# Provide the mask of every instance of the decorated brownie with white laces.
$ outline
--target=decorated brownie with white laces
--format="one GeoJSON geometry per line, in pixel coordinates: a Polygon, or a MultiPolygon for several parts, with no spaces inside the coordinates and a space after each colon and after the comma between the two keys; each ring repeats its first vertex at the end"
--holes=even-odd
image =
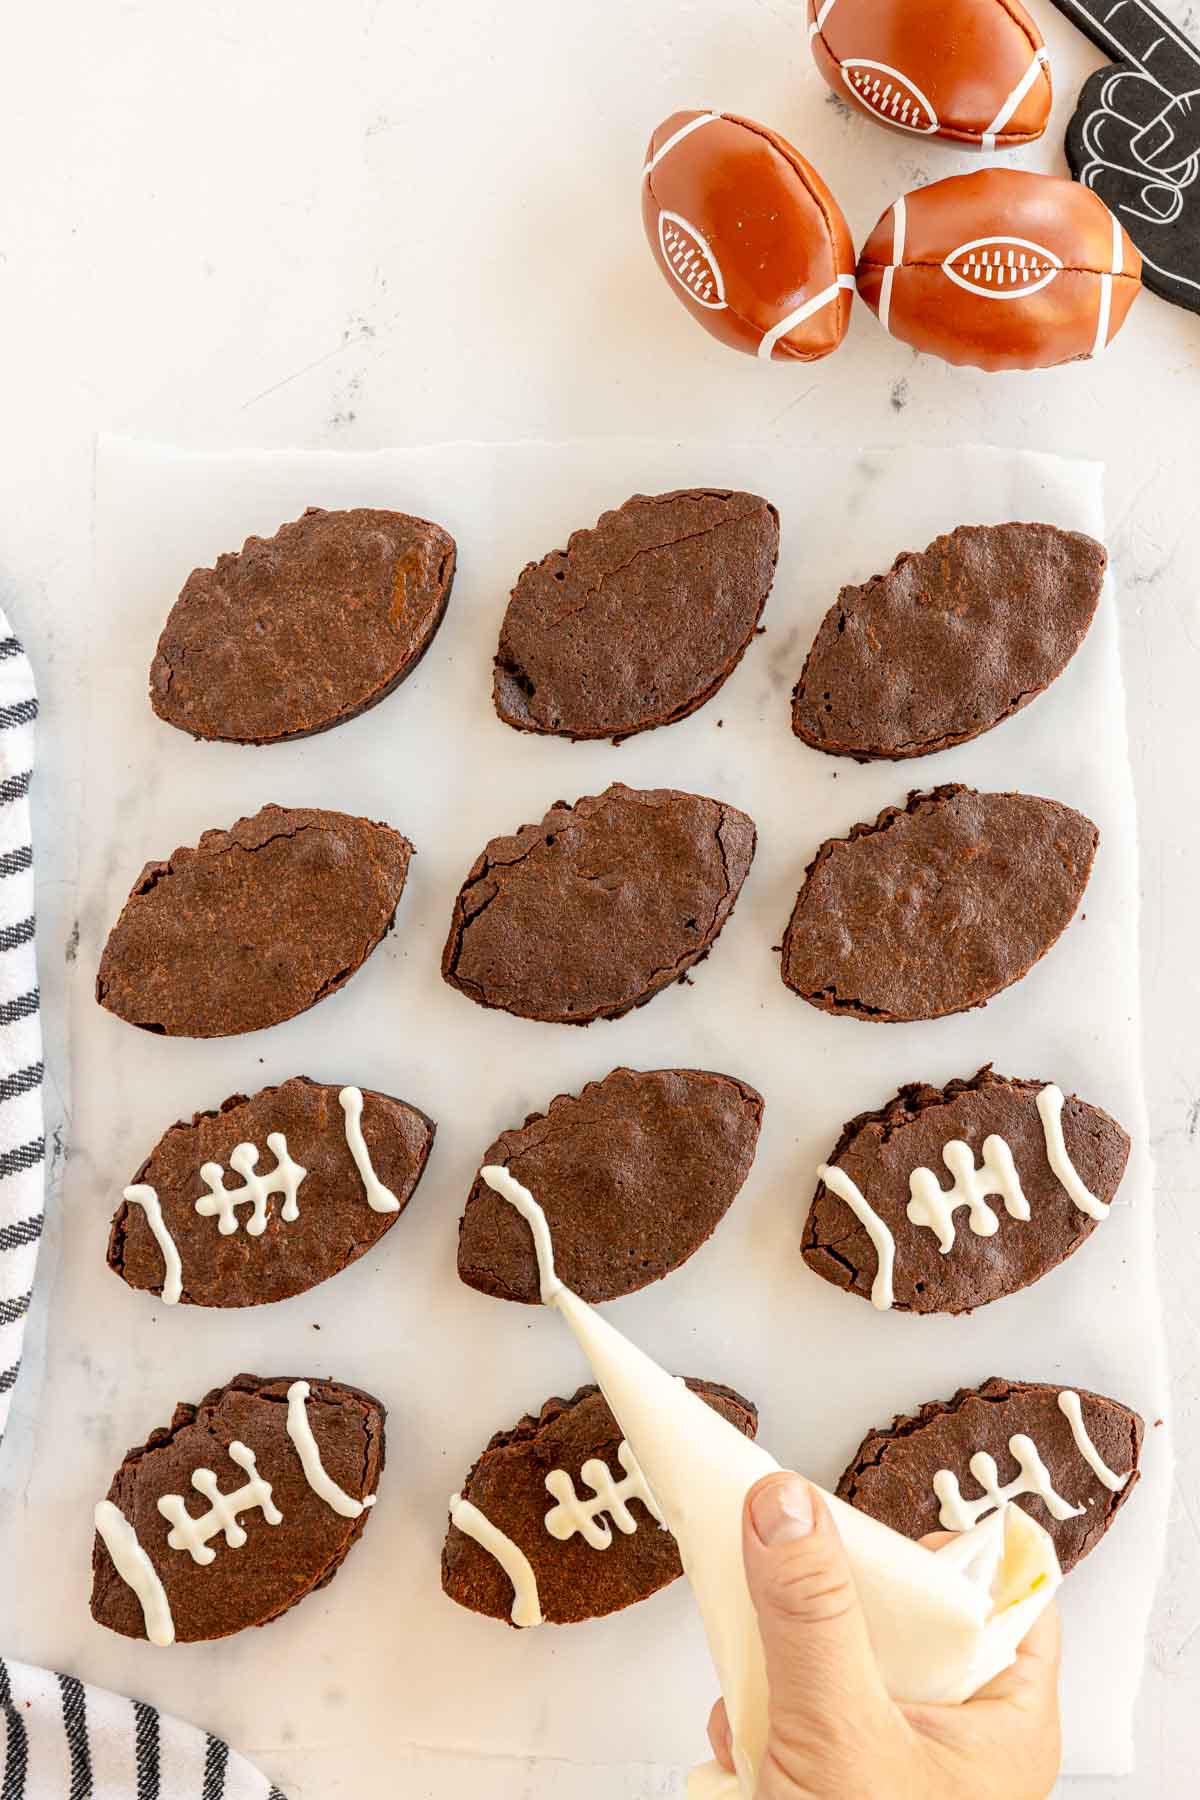
{"type": "Polygon", "coordinates": [[[252,1306],[281,1300],[313,1288],[375,1247],[404,1211],[424,1172],[437,1127],[417,1107],[377,1091],[317,1082],[301,1075],[250,1096],[236,1095],[167,1129],[125,1189],[110,1230],[107,1263],[130,1287],[157,1295],[165,1305],[252,1306]]]}
{"type": "MultiPolygon", "coordinates": [[[[644,1599],[682,1575],[679,1551],[636,1459],[598,1387],[589,1384],[568,1399],[554,1398],[490,1441],[450,1503],[450,1523],[442,1555],[442,1588],[460,1605],[522,1629],[548,1623],[571,1624],[612,1613],[644,1599]]],[[[757,1408],[731,1388],[690,1378],[686,1385],[749,1438],[757,1433],[757,1408]]]]}
{"type": "Polygon", "coordinates": [[[170,1423],[128,1452],[96,1510],[91,1611],[97,1622],[122,1635],[162,1646],[227,1637],[247,1627],[270,1623],[333,1577],[366,1526],[384,1463],[384,1407],[368,1393],[333,1380],[239,1375],[198,1404],[179,1404],[170,1423]]]}

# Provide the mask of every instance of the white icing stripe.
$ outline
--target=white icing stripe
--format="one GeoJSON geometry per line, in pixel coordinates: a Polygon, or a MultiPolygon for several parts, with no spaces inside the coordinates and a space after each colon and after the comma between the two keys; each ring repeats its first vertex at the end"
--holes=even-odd
{"type": "Polygon", "coordinates": [[[165,1224],[158,1195],[154,1188],[144,1183],[124,1188],[124,1200],[141,1207],[164,1259],[164,1277],[161,1297],[165,1305],[176,1305],[180,1301],[182,1290],[182,1273],[181,1260],[177,1246],[165,1224]]]}
{"type": "Polygon", "coordinates": [[[1082,1514],[1085,1509],[1067,1502],[1054,1490],[1049,1473],[1034,1443],[1025,1434],[1016,1434],[1009,1439],[1008,1449],[1018,1466],[1019,1475],[1004,1486],[1000,1485],[995,1459],[987,1452],[978,1452],[968,1461],[969,1472],[984,1491],[982,1498],[970,1500],[963,1499],[956,1474],[943,1468],[933,1476],[933,1490],[940,1503],[939,1519],[943,1528],[954,1531],[968,1531],[986,1514],[1023,1495],[1032,1494],[1041,1499],[1055,1520],[1061,1521],[1082,1514]]]}
{"type": "Polygon", "coordinates": [[[530,1226],[539,1268],[541,1298],[544,1304],[552,1305],[564,1286],[556,1274],[548,1225],[542,1209],[530,1193],[503,1166],[491,1165],[481,1169],[480,1174],[487,1186],[515,1207],[530,1226]]]}
{"type": "Polygon", "coordinates": [[[823,0],[810,32],[820,32],[837,0],[823,0]]]}
{"type": "Polygon", "coordinates": [[[540,1626],[543,1622],[536,1577],[527,1557],[517,1544],[491,1523],[481,1511],[458,1494],[450,1498],[449,1509],[452,1523],[494,1557],[512,1583],[514,1595],[510,1617],[515,1625],[524,1628],[540,1626]]]}
{"type": "Polygon", "coordinates": [[[285,1197],[279,1214],[282,1220],[293,1223],[299,1216],[298,1190],[308,1172],[291,1158],[284,1134],[272,1131],[267,1138],[267,1146],[276,1158],[276,1166],[268,1175],[256,1172],[259,1151],[253,1143],[239,1143],[230,1154],[230,1167],[243,1178],[243,1186],[235,1189],[225,1187],[223,1166],[211,1161],[202,1165],[200,1175],[210,1192],[195,1201],[195,1212],[206,1217],[217,1216],[221,1235],[233,1235],[238,1229],[237,1207],[250,1202],[252,1210],[245,1226],[248,1235],[256,1237],[265,1233],[267,1222],[267,1201],[273,1194],[280,1193],[285,1197]]]}
{"type": "Polygon", "coordinates": [[[353,1519],[375,1504],[375,1495],[359,1500],[342,1489],[325,1470],[307,1412],[310,1384],[304,1380],[298,1380],[289,1387],[287,1394],[288,1411],[287,1430],[299,1457],[307,1483],[314,1493],[340,1516],[353,1519]]]}
{"type": "Polygon", "coordinates": [[[1100,1201],[1083,1183],[1068,1154],[1063,1133],[1062,1115],[1065,1102],[1062,1091],[1051,1083],[1039,1092],[1037,1103],[1043,1129],[1047,1158],[1053,1173],[1076,1207],[1092,1219],[1101,1220],[1107,1217],[1111,1209],[1109,1204],[1100,1201]]]}
{"type": "Polygon", "coordinates": [[[1091,1438],[1082,1415],[1081,1401],[1077,1392],[1063,1389],[1058,1396],[1058,1405],[1070,1425],[1075,1444],[1081,1456],[1104,1487],[1113,1492],[1118,1492],[1127,1484],[1131,1471],[1118,1475],[1105,1463],[1091,1438]]]}
{"type": "Polygon", "coordinates": [[[721,115],[710,112],[697,116],[673,133],[654,153],[643,169],[643,178],[647,177],[662,159],[683,140],[702,127],[718,119],[721,115]]]}
{"type": "Polygon", "coordinates": [[[248,1535],[238,1521],[240,1512],[260,1509],[266,1523],[274,1526],[282,1522],[282,1514],[273,1502],[271,1485],[258,1474],[255,1453],[237,1440],[230,1443],[228,1453],[232,1461],[245,1471],[248,1479],[239,1489],[221,1492],[215,1472],[206,1468],[196,1468],[191,1477],[192,1486],[210,1502],[209,1511],[196,1517],[188,1512],[183,1495],[165,1494],[158,1501],[158,1511],[173,1525],[166,1541],[171,1548],[188,1552],[196,1564],[207,1565],[215,1559],[215,1552],[207,1547],[211,1538],[223,1534],[228,1547],[235,1549],[244,1547],[248,1535]]]}
{"type": "Polygon", "coordinates": [[[1030,1210],[1006,1140],[994,1134],[984,1140],[981,1165],[977,1170],[971,1148],[961,1140],[952,1140],[942,1149],[943,1160],[954,1179],[951,1189],[943,1191],[933,1170],[920,1166],[909,1174],[910,1197],[905,1214],[914,1225],[931,1228],[938,1236],[940,1253],[947,1254],[955,1243],[954,1210],[965,1205],[969,1210],[969,1227],[978,1236],[993,1236],[999,1228],[999,1219],[986,1202],[988,1195],[1002,1196],[1008,1216],[1021,1221],[1029,1221],[1030,1210]]]}
{"type": "Polygon", "coordinates": [[[377,1213],[392,1213],[401,1210],[400,1201],[376,1176],[361,1127],[364,1099],[361,1090],[356,1087],[345,1087],[340,1091],[339,1101],[344,1114],[346,1140],[364,1186],[369,1207],[377,1213]]]}
{"type": "Polygon", "coordinates": [[[840,274],[835,282],[777,322],[761,339],[757,352],[758,359],[770,360],[776,344],[794,328],[837,298],[839,291],[846,288],[853,290],[855,285],[854,276],[847,274],[840,274]]]}
{"type": "Polygon", "coordinates": [[[161,1581],[130,1523],[113,1503],[103,1500],[94,1508],[94,1523],[118,1574],[135,1595],[141,1605],[147,1638],[152,1643],[163,1648],[175,1642],[175,1628],[168,1600],[161,1581]]]}
{"type": "Polygon", "coordinates": [[[887,1310],[894,1304],[893,1277],[895,1254],[895,1240],[888,1226],[869,1204],[853,1180],[840,1168],[823,1164],[817,1169],[818,1176],[825,1186],[849,1207],[868,1234],[877,1254],[877,1271],[872,1285],[871,1298],[873,1306],[880,1310],[887,1310]]]}
{"type": "Polygon", "coordinates": [[[613,1541],[612,1529],[601,1516],[607,1511],[622,1534],[633,1535],[639,1522],[629,1509],[628,1501],[636,1498],[642,1502],[660,1527],[665,1525],[664,1517],[627,1442],[623,1440],[618,1447],[617,1458],[625,1478],[616,1482],[602,1459],[589,1459],[580,1470],[580,1480],[592,1490],[592,1499],[582,1500],[577,1496],[571,1476],[562,1469],[552,1471],[545,1477],[545,1487],[558,1503],[545,1514],[545,1527],[556,1540],[566,1542],[578,1532],[593,1549],[606,1550],[613,1541]]]}
{"type": "Polygon", "coordinates": [[[982,135],[982,147],[989,152],[995,149],[997,136],[1009,121],[1026,95],[1040,75],[1048,60],[1048,52],[1042,47],[1035,54],[1022,77],[982,135]]]}

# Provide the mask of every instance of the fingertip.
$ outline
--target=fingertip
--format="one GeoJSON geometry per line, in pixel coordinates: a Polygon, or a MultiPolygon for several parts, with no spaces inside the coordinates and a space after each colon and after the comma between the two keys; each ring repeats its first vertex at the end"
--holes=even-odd
{"type": "Polygon", "coordinates": [[[803,1480],[796,1472],[781,1469],[777,1469],[760,1478],[748,1491],[743,1502],[743,1520],[748,1527],[753,1529],[753,1515],[756,1504],[778,1487],[803,1480]]]}
{"type": "Polygon", "coordinates": [[[749,1537],[760,1547],[768,1549],[811,1535],[817,1523],[817,1495],[808,1482],[794,1472],[778,1471],[763,1479],[750,1490],[745,1502],[744,1523],[749,1537]]]}
{"type": "Polygon", "coordinates": [[[729,1773],[735,1773],[732,1752],[732,1739],[724,1699],[719,1699],[712,1708],[707,1727],[707,1734],[715,1759],[729,1773]]]}

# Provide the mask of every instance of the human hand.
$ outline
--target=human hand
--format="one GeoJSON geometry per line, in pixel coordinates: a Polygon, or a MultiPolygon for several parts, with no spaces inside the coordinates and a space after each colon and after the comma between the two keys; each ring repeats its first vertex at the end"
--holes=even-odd
{"type": "MultiPolygon", "coordinates": [[[[1055,1782],[1061,1757],[1058,1702],[1059,1624],[1053,1606],[1042,1613],[1023,1643],[1014,1664],[960,1705],[902,1705],[893,1702],[882,1685],[840,1537],[820,1494],[795,1474],[771,1474],[750,1491],[743,1514],[743,1549],[747,1578],[764,1646],[770,1701],[769,1734],[755,1800],[1044,1800],[1055,1782]]],[[[723,1702],[718,1702],[708,1724],[716,1760],[732,1772],[730,1732],[723,1702]]],[[[950,1534],[937,1534],[922,1541],[934,1548],[950,1534]]]]}

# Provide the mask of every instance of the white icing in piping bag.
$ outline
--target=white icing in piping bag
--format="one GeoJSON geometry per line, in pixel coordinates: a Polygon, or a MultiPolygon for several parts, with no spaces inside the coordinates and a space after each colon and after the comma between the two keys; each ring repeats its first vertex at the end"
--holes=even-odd
{"type": "MultiPolygon", "coordinates": [[[[750,1441],[562,1285],[555,1273],[549,1231],[537,1201],[499,1166],[481,1171],[489,1187],[514,1204],[531,1223],[544,1293],[575,1335],[671,1529],[700,1610],[729,1715],[737,1777],[713,1763],[693,1772],[688,1800],[751,1800],[767,1741],[767,1695],[763,1650],[742,1561],[742,1509],[748,1489],[780,1466],[762,1446],[750,1441]]],[[[883,1680],[895,1700],[931,1703],[961,1702],[1014,1660],[1017,1647],[1062,1580],[1049,1535],[1018,1507],[1005,1507],[934,1554],[868,1516],[824,1494],[845,1546],[883,1680]]]]}

